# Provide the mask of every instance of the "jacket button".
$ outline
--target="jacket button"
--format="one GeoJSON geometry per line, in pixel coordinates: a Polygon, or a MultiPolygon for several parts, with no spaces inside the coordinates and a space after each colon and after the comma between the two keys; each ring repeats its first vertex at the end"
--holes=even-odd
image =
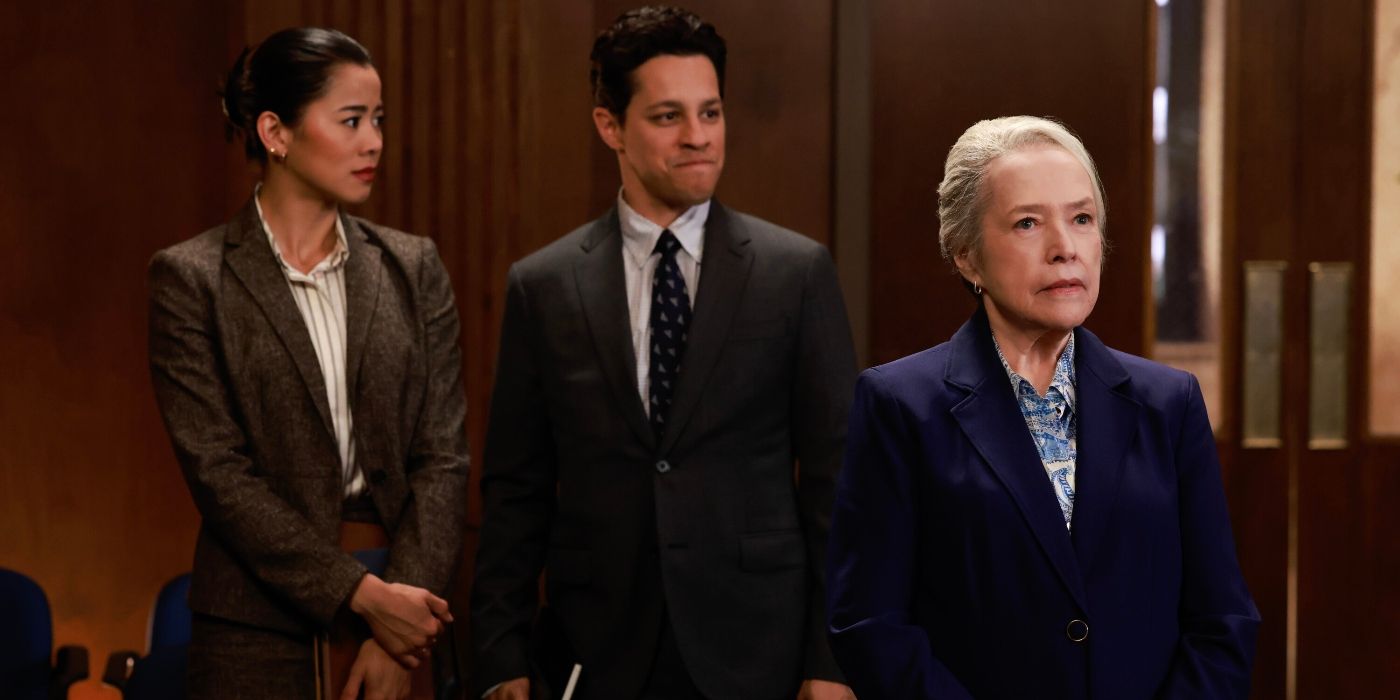
{"type": "Polygon", "coordinates": [[[670,471],[672,467],[671,466],[668,461],[663,459],[658,461],[655,465],[655,469],[660,473],[664,474],[670,471]]]}
{"type": "Polygon", "coordinates": [[[1069,622],[1066,628],[1066,633],[1069,640],[1076,643],[1084,642],[1087,638],[1089,633],[1089,628],[1086,622],[1078,619],[1074,619],[1069,622]]]}
{"type": "Polygon", "coordinates": [[[382,483],[387,477],[387,473],[381,469],[371,470],[368,476],[371,483],[377,485],[382,483]]]}

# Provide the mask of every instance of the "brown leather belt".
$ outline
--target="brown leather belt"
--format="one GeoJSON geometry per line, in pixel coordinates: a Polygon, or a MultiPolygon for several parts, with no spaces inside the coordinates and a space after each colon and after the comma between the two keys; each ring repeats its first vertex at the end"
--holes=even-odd
{"type": "Polygon", "coordinates": [[[349,553],[361,550],[387,548],[389,544],[388,536],[383,526],[375,523],[342,520],[339,525],[339,544],[342,551],[349,553]]]}

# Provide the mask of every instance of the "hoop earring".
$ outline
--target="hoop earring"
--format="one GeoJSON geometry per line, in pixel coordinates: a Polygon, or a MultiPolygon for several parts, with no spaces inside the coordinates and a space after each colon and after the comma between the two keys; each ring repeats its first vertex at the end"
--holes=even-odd
{"type": "Polygon", "coordinates": [[[979,284],[973,281],[974,294],[980,296],[983,291],[979,284]]]}
{"type": "Polygon", "coordinates": [[[269,154],[275,162],[281,164],[285,163],[286,159],[286,153],[280,153],[274,149],[269,149],[269,154]]]}

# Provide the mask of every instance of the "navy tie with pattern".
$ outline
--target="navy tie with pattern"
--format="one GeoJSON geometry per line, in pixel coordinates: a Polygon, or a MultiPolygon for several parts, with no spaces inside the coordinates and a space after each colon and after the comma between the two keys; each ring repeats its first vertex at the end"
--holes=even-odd
{"type": "Polygon", "coordinates": [[[651,338],[649,380],[650,422],[658,439],[664,432],[682,359],[688,338],[688,328],[692,314],[688,292],[677,261],[677,255],[681,248],[680,242],[668,229],[661,234],[654,250],[661,256],[654,274],[650,320],[651,338]]]}

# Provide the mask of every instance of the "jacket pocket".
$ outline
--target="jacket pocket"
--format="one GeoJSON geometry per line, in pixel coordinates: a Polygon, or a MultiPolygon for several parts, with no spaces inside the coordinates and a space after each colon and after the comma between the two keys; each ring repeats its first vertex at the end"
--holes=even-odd
{"type": "Polygon", "coordinates": [[[741,569],[754,572],[771,571],[801,567],[806,561],[805,542],[800,529],[744,534],[740,536],[741,569]]]}

